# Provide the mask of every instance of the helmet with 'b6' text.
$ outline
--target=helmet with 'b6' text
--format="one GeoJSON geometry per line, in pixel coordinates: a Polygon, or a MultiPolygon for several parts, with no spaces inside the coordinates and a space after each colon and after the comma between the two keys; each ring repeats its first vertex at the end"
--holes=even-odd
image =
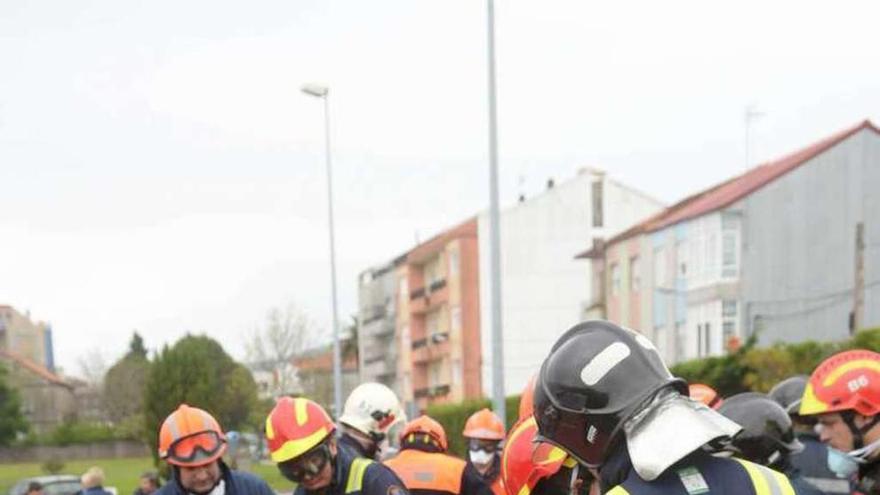
{"type": "Polygon", "coordinates": [[[799,411],[800,415],[812,415],[851,410],[865,416],[873,416],[880,413],[880,354],[866,350],[853,350],[836,354],[823,361],[813,372],[804,392],[799,411]]]}
{"type": "Polygon", "coordinates": [[[738,426],[704,405],[689,399],[686,382],[671,375],[652,343],[645,336],[606,321],[597,320],[578,324],[559,338],[541,367],[534,397],[534,412],[540,435],[539,439],[559,446],[582,464],[596,469],[602,465],[620,442],[625,440],[634,468],[642,478],[649,481],[654,479],[675,462],[712,440],[732,435],[739,430],[738,426]],[[686,427],[688,435],[680,434],[686,427]]]}

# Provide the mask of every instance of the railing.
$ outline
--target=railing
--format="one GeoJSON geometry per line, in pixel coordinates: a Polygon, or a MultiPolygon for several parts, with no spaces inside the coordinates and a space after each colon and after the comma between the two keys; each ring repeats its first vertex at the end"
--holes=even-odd
{"type": "Polygon", "coordinates": [[[446,279],[441,279],[435,281],[431,283],[429,287],[431,292],[437,291],[441,289],[446,286],[446,279]]]}

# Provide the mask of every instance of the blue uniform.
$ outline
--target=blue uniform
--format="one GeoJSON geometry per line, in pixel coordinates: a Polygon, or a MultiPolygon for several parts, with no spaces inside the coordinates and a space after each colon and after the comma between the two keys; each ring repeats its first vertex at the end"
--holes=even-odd
{"type": "Polygon", "coordinates": [[[612,495],[696,495],[700,494],[725,495],[798,495],[785,475],[771,469],[750,462],[737,459],[715,457],[706,452],[696,451],[666,470],[656,479],[649,482],[639,477],[626,455],[620,456],[608,466],[603,466],[602,471],[603,488],[607,488],[609,479],[616,479],[617,483],[610,491],[602,492],[612,495]],[[609,476],[607,467],[614,471],[613,476],[609,476]]]}
{"type": "MultiPolygon", "coordinates": [[[[387,467],[377,462],[365,458],[357,457],[348,449],[338,448],[335,460],[335,470],[333,479],[328,487],[321,490],[322,495],[410,495],[404,485],[394,473],[387,467]]],[[[307,495],[309,492],[299,485],[293,495],[307,495]]]]}
{"type": "MultiPolygon", "coordinates": [[[[219,462],[224,483],[225,495],[275,495],[275,493],[265,481],[249,473],[230,470],[223,462],[219,462]]],[[[155,495],[188,495],[190,494],[174,479],[160,488],[155,495]]]]}
{"type": "Polygon", "coordinates": [[[814,486],[820,491],[826,494],[848,494],[852,492],[849,480],[840,478],[828,468],[827,462],[828,454],[828,447],[817,439],[814,435],[806,434],[800,434],[797,439],[804,445],[804,451],[790,456],[790,461],[793,467],[797,469],[804,480],[814,486]]]}

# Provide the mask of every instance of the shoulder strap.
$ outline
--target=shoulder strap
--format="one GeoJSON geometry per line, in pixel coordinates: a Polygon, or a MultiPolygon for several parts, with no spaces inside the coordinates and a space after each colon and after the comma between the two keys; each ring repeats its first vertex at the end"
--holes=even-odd
{"type": "Polygon", "coordinates": [[[346,484],[345,494],[350,494],[355,492],[359,492],[362,490],[364,474],[368,466],[374,462],[372,460],[364,458],[355,458],[351,463],[346,484]]]}
{"type": "Polygon", "coordinates": [[[795,491],[787,477],[781,473],[763,466],[743,460],[735,458],[736,461],[740,463],[749,475],[755,490],[756,495],[795,495],[795,491]]]}

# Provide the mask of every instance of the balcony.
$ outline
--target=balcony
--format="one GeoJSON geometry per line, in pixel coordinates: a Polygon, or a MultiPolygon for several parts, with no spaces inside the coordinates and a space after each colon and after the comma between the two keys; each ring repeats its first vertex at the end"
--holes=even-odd
{"type": "Polygon", "coordinates": [[[363,308],[361,317],[363,325],[367,325],[373,322],[384,318],[387,314],[387,309],[385,305],[374,305],[363,308]]]}
{"type": "Polygon", "coordinates": [[[426,288],[424,287],[416,289],[410,292],[410,303],[409,307],[411,312],[417,314],[424,313],[448,301],[448,289],[446,279],[441,279],[433,282],[426,288]]]}
{"type": "Polygon", "coordinates": [[[412,346],[412,361],[415,363],[422,363],[435,361],[449,355],[451,351],[447,333],[434,334],[431,338],[414,340],[412,346]]]}
{"type": "Polygon", "coordinates": [[[414,390],[414,399],[426,398],[430,398],[443,397],[449,394],[452,388],[447,384],[430,387],[422,388],[414,390]]]}

